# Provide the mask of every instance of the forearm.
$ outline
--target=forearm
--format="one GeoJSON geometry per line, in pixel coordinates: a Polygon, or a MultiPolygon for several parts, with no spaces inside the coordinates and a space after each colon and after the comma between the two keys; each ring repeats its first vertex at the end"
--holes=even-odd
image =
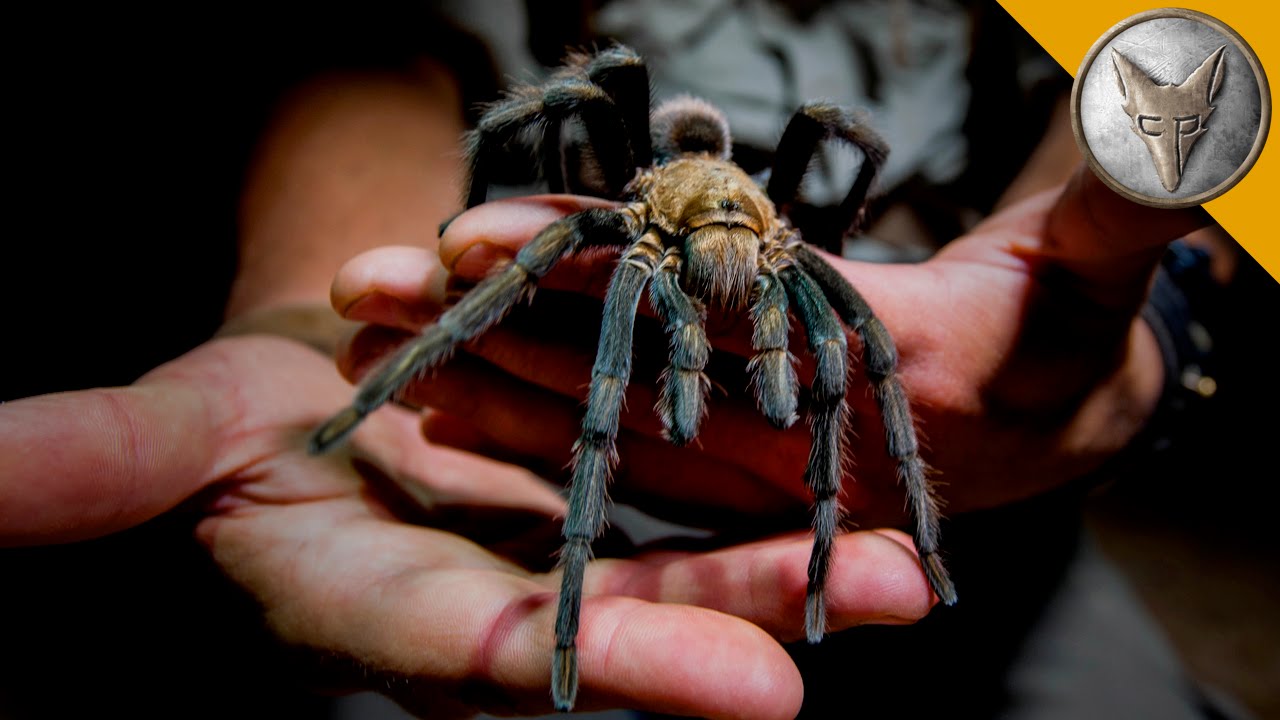
{"type": "Polygon", "coordinates": [[[436,63],[423,63],[418,74],[345,74],[320,77],[297,89],[282,103],[258,149],[246,182],[240,210],[239,269],[225,313],[229,321],[249,313],[293,306],[328,306],[329,285],[342,263],[364,250],[383,245],[435,246],[438,224],[458,207],[461,158],[457,141],[463,129],[459,96],[454,80],[436,63]]]}

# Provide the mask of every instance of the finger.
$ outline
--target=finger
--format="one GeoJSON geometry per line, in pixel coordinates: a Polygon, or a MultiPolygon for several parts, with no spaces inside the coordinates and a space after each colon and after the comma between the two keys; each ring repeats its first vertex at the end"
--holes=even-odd
{"type": "Polygon", "coordinates": [[[404,492],[428,513],[438,513],[451,506],[462,506],[509,509],[541,514],[548,518],[564,513],[565,502],[551,485],[524,468],[500,462],[464,451],[423,441],[417,414],[404,408],[386,408],[381,415],[371,419],[365,434],[356,441],[353,456],[371,465],[376,465],[378,472],[404,492]]]}
{"type": "MultiPolygon", "coordinates": [[[[460,276],[475,280],[481,279],[499,262],[509,259],[541,230],[556,220],[584,209],[617,205],[596,198],[577,196],[547,195],[491,202],[469,210],[452,223],[441,240],[440,255],[444,266],[460,276]]],[[[613,254],[593,255],[589,251],[563,261],[538,285],[543,288],[572,291],[602,298],[611,272],[613,254]]],[[[878,302],[903,296],[912,297],[910,288],[927,288],[934,280],[911,270],[851,262],[861,290],[878,302]],[[909,289],[904,292],[903,283],[908,283],[909,289]]],[[[707,322],[708,337],[717,348],[750,357],[750,324],[745,313],[723,313],[712,307],[707,322]]],[[[898,304],[904,317],[913,317],[919,312],[914,304],[903,301],[898,304]]],[[[900,340],[898,349],[907,351],[916,339],[912,336],[900,340]]],[[[641,312],[652,314],[650,309],[642,305],[641,312]]]]}
{"type": "MultiPolygon", "coordinates": [[[[681,605],[653,604],[638,600],[605,596],[584,599],[577,643],[581,684],[580,707],[634,707],[672,715],[714,718],[795,718],[803,696],[802,678],[785,651],[761,629],[743,620],[709,610],[681,605]]],[[[534,676],[542,678],[544,665],[539,663],[534,676]]],[[[541,640],[545,635],[536,633],[530,639],[541,640]]]]}
{"type": "MultiPolygon", "coordinates": [[[[357,461],[366,461],[361,470],[367,479],[387,480],[432,521],[448,506],[507,507],[521,511],[555,515],[563,513],[564,503],[557,491],[537,475],[491,451],[493,442],[475,431],[449,434],[447,429],[434,437],[423,432],[430,423],[431,413],[425,418],[400,407],[389,406],[382,409],[359,431],[353,454],[357,461]]],[[[338,352],[338,370],[353,383],[374,369],[379,360],[411,337],[411,333],[376,325],[368,325],[342,342],[338,352]]],[[[437,418],[434,427],[459,429],[459,423],[444,423],[443,418],[437,418]]]]}
{"type": "MultiPolygon", "coordinates": [[[[410,403],[422,403],[462,418],[510,452],[523,457],[540,459],[542,469],[554,472],[567,466],[580,429],[581,410],[578,402],[519,381],[467,355],[460,355],[430,378],[407,388],[406,397],[410,403]]],[[[682,503],[705,507],[729,508],[732,513],[764,514],[777,513],[780,507],[808,500],[801,482],[804,450],[796,457],[800,465],[786,476],[795,480],[790,492],[770,484],[754,472],[690,448],[675,448],[660,438],[625,430],[618,437],[619,465],[615,471],[615,492],[620,498],[640,494],[680,499],[682,503]]],[[[707,522],[716,519],[704,511],[699,519],[707,522]]]]}
{"type": "MultiPolygon", "coordinates": [[[[580,684],[576,710],[624,707],[668,714],[713,718],[792,718],[798,710],[802,694],[801,678],[784,650],[762,630],[742,620],[701,608],[645,602],[631,598],[600,596],[584,599],[576,644],[580,684]]],[[[441,574],[435,578],[423,578],[412,590],[413,606],[422,607],[421,598],[449,598],[444,607],[423,608],[411,615],[397,607],[387,608],[391,616],[399,615],[404,621],[393,623],[400,632],[386,642],[402,641],[406,632],[412,645],[400,647],[404,657],[422,658],[425,648],[438,647],[457,636],[473,640],[452,658],[436,658],[425,674],[432,677],[453,676],[474,687],[470,692],[488,712],[540,714],[550,710],[551,655],[556,594],[532,581],[487,574],[441,574]]]]}
{"type": "MultiPolygon", "coordinates": [[[[554,576],[526,577],[474,544],[447,533],[378,521],[360,514],[351,499],[262,509],[207,520],[198,531],[223,567],[268,603],[266,616],[286,644],[317,648],[361,671],[370,684],[393,678],[392,693],[413,710],[456,708],[459,702],[492,712],[533,714],[548,711],[555,608],[554,576]]],[[[791,718],[797,712],[802,692],[799,675],[781,647],[761,630],[744,621],[704,609],[650,603],[632,598],[594,597],[584,601],[578,643],[581,684],[579,708],[622,706],[675,714],[714,717],[791,718]]]]}
{"type": "Polygon", "coordinates": [[[393,246],[375,249],[361,254],[345,263],[334,279],[330,292],[332,306],[346,319],[373,323],[415,332],[436,316],[445,302],[448,273],[441,264],[436,253],[421,248],[393,246]]]}
{"type": "MultiPolygon", "coordinates": [[[[461,281],[476,283],[514,258],[519,249],[556,220],[585,209],[617,206],[597,198],[553,195],[513,199],[484,204],[467,212],[446,233],[449,240],[440,247],[443,264],[461,281]]],[[[558,261],[546,275],[536,280],[537,288],[567,290],[603,298],[619,248],[615,246],[593,246],[589,236],[587,242],[571,255],[558,261]]]]}
{"type": "Polygon", "coordinates": [[[136,525],[171,508],[198,489],[209,476],[217,434],[211,426],[206,397],[199,390],[169,383],[148,387],[102,389],[34,397],[0,405],[0,546],[68,542],[101,536],[136,525]]]}
{"type": "MultiPolygon", "coordinates": [[[[576,292],[554,290],[540,294],[530,306],[519,308],[499,326],[469,343],[468,350],[535,382],[539,374],[557,370],[561,376],[573,376],[575,383],[580,377],[584,389],[598,348],[603,304],[576,292]]],[[[751,346],[752,324],[747,313],[714,312],[709,314],[705,327],[708,338],[714,345],[707,372],[720,383],[734,382],[734,392],[748,388],[750,383],[745,370],[747,360],[753,353],[751,346]]],[[[669,336],[649,312],[638,318],[634,330],[633,346],[635,354],[633,381],[655,384],[659,375],[670,363],[669,336]]],[[[807,353],[800,352],[798,370],[804,378],[812,375],[812,364],[807,353]]],[[[548,385],[554,390],[560,385],[548,385]]]]}
{"type": "Polygon", "coordinates": [[[342,376],[352,383],[357,383],[376,367],[380,361],[413,337],[416,333],[379,324],[370,324],[360,328],[355,332],[340,339],[336,352],[337,367],[342,376]]]}
{"type": "Polygon", "coordinates": [[[478,454],[489,454],[496,451],[489,436],[464,419],[433,408],[427,408],[421,414],[421,429],[423,436],[437,444],[478,454]]]}
{"type": "Polygon", "coordinates": [[[342,383],[336,380],[326,393],[306,383],[306,367],[333,376],[330,364],[316,352],[296,343],[261,336],[213,341],[153,371],[132,387],[91,390],[32,398],[0,405],[0,544],[64,542],[100,536],[138,524],[176,505],[207,483],[264,450],[239,441],[247,421],[262,426],[317,423],[329,409],[342,403],[342,383]]]}
{"type": "MultiPolygon", "coordinates": [[[[430,512],[439,510],[440,506],[461,505],[510,508],[553,515],[564,512],[564,503],[558,493],[543,480],[524,468],[483,457],[471,451],[474,447],[451,447],[449,443],[426,443],[422,434],[423,418],[416,413],[399,407],[387,407],[372,418],[353,445],[355,458],[376,467],[377,476],[393,484],[421,509],[430,512]]],[[[340,347],[339,368],[348,378],[357,379],[369,370],[375,357],[380,357],[404,340],[408,333],[371,324],[345,340],[344,344],[354,343],[364,349],[359,354],[340,347]]]]}
{"type": "MultiPolygon", "coordinates": [[[[458,375],[438,374],[434,382],[409,392],[417,401],[433,407],[453,407],[458,414],[484,410],[473,405],[502,405],[504,396],[489,392],[514,380],[549,391],[571,401],[554,405],[570,409],[574,423],[581,419],[581,404],[590,380],[594,349],[579,341],[559,337],[565,330],[527,328],[523,322],[514,322],[494,330],[470,346],[467,350],[510,377],[503,380],[496,374],[471,373],[464,381],[458,375]]],[[[707,373],[719,385],[707,397],[707,413],[692,448],[727,467],[739,468],[756,477],[776,478],[784,492],[794,497],[806,494],[799,485],[810,447],[809,427],[802,422],[782,431],[769,424],[757,408],[743,359],[715,352],[707,373]]],[[[630,431],[663,442],[661,425],[653,408],[657,402],[659,370],[668,362],[664,340],[658,335],[638,338],[632,381],[628,387],[621,425],[630,431]]],[[[873,397],[860,382],[854,385],[848,399],[853,412],[848,423],[853,436],[867,439],[856,446],[868,455],[883,459],[882,431],[873,397]]],[[[541,424],[527,421],[550,403],[535,400],[543,395],[535,393],[521,409],[525,420],[512,430],[539,428],[541,424]]],[[[865,488],[857,485],[846,499],[858,507],[865,488]]],[[[811,374],[812,360],[802,363],[801,378],[811,374]]],[[[488,423],[475,421],[480,428],[494,427],[488,423]]],[[[661,454],[679,456],[667,449],[661,454]]]]}
{"type": "Polygon", "coordinates": [[[1101,307],[1133,313],[1145,297],[1147,280],[1169,242],[1213,222],[1201,209],[1174,210],[1150,207],[1132,202],[1110,189],[1092,172],[1082,166],[1068,183],[1049,213],[1041,253],[1072,274],[1089,300],[1101,307]]]}
{"type": "MultiPolygon", "coordinates": [[[[808,582],[807,566],[813,543],[811,536],[794,534],[708,553],[667,553],[630,560],[598,560],[589,566],[585,590],[590,594],[628,595],[658,602],[686,604],[709,608],[748,620],[786,643],[804,638],[804,606],[808,582]]],[[[883,530],[852,533],[837,538],[834,562],[825,587],[829,627],[833,632],[862,624],[899,624],[917,621],[928,613],[935,601],[909,538],[899,531],[883,530]]]]}
{"type": "MultiPolygon", "coordinates": [[[[714,355],[708,375],[725,384],[707,395],[707,412],[691,450],[729,467],[747,470],[753,476],[796,479],[796,484],[787,486],[789,491],[802,494],[799,482],[809,450],[809,430],[802,422],[782,431],[770,425],[756,407],[742,361],[731,363],[714,355]]],[[[569,346],[526,334],[522,328],[499,328],[477,344],[473,351],[489,365],[523,385],[544,389],[569,401],[557,405],[571,410],[575,424],[581,417],[581,406],[590,380],[592,363],[580,346],[569,346]]],[[[665,351],[659,360],[637,351],[633,381],[627,386],[625,404],[619,421],[625,429],[667,446],[655,408],[658,398],[659,367],[666,362],[665,351]]],[[[449,402],[451,395],[465,391],[471,385],[435,383],[422,389],[431,395],[422,399],[434,404],[449,402]]],[[[501,396],[486,398],[485,403],[501,403],[501,396]]],[[[489,382],[477,376],[472,382],[489,382]]],[[[529,403],[527,412],[539,407],[529,403]]]]}
{"type": "Polygon", "coordinates": [[[616,207],[616,203],[585,196],[543,195],[497,201],[483,204],[460,215],[450,224],[441,240],[440,257],[445,267],[463,277],[474,280],[482,279],[498,259],[514,257],[516,252],[539,232],[557,220],[585,209],[616,207]]]}
{"type": "MultiPolygon", "coordinates": [[[[445,303],[441,264],[427,252],[411,248],[391,248],[364,254],[350,262],[341,272],[333,287],[334,304],[347,318],[415,331],[445,303]]],[[[609,205],[594,198],[567,198],[560,195],[492,202],[470,210],[449,227],[441,251],[444,265],[459,275],[473,279],[483,278],[499,263],[509,260],[520,247],[548,224],[579,209],[609,205]]],[[[573,293],[543,293],[538,299],[535,312],[514,311],[523,317],[555,317],[558,322],[538,324],[540,342],[551,332],[577,339],[582,336],[581,328],[599,325],[599,307],[574,293],[602,296],[615,258],[587,257],[563,261],[539,286],[551,290],[567,290],[573,293]]],[[[750,319],[745,312],[725,312],[720,308],[711,308],[705,329],[716,350],[746,357],[752,356],[750,319]]],[[[811,375],[811,361],[802,353],[801,376],[811,375]]],[[[654,346],[665,348],[665,339],[657,332],[651,334],[654,346]]],[[[874,286],[897,283],[896,278],[886,276],[874,286]]],[[[652,316],[652,309],[642,305],[640,312],[652,316]]],[[[484,338],[475,343],[483,356],[484,338]]],[[[595,352],[588,348],[587,358],[595,352]]]]}
{"type": "MultiPolygon", "coordinates": [[[[744,391],[734,394],[715,393],[709,400],[708,417],[693,448],[674,448],[661,438],[661,427],[651,409],[657,397],[652,382],[636,381],[629,386],[621,424],[626,430],[619,439],[621,462],[616,477],[638,480],[620,485],[622,492],[641,490],[650,495],[681,498],[696,505],[724,506],[724,497],[732,497],[737,510],[766,511],[783,503],[809,499],[802,482],[811,436],[803,423],[781,431],[767,424],[746,394],[746,376],[739,367],[736,372],[718,372],[717,377],[736,377],[744,391]]],[[[401,396],[413,406],[432,407],[463,419],[507,451],[493,456],[533,467],[536,471],[558,475],[568,462],[581,420],[581,403],[590,376],[588,352],[580,343],[567,344],[541,336],[536,343],[514,328],[498,328],[472,346],[486,361],[461,353],[420,382],[409,385],[401,396]]],[[[395,332],[371,326],[358,335],[339,361],[345,375],[358,378],[404,336],[395,332]]],[[[850,483],[844,502],[846,508],[862,511],[875,494],[893,491],[891,484],[871,481],[877,477],[891,478],[878,442],[868,442],[868,457],[860,459],[866,482],[850,483]]],[[[878,438],[882,435],[869,393],[850,397],[860,410],[851,417],[851,427],[857,437],[878,438]]]]}
{"type": "Polygon", "coordinates": [[[1049,232],[1052,246],[1067,256],[1088,258],[1100,255],[1121,255],[1133,250],[1154,246],[1159,247],[1176,238],[1213,223],[1212,218],[1199,207],[1173,210],[1138,204],[1113,191],[1093,172],[1081,164],[1057,200],[1049,218],[1049,232]]]}
{"type": "Polygon", "coordinates": [[[1204,224],[1207,217],[1202,211],[1157,209],[1133,203],[1112,191],[1083,166],[1061,190],[1042,193],[1001,212],[929,263],[959,293],[980,297],[979,278],[991,276],[990,285],[1010,284],[1019,297],[1014,321],[999,318],[1000,302],[988,302],[982,314],[991,318],[988,347],[1010,347],[997,373],[984,389],[992,404],[1054,418],[1077,410],[1083,397],[1100,389],[1125,394],[1113,404],[1126,410],[1108,421],[1122,437],[1146,416],[1159,393],[1160,377],[1148,369],[1159,366],[1158,350],[1148,328],[1136,318],[1167,242],[1204,224]]]}
{"type": "MultiPolygon", "coordinates": [[[[458,289],[457,284],[482,279],[515,254],[502,248],[517,247],[531,236],[522,240],[509,236],[502,238],[502,247],[478,240],[462,272],[452,276],[436,254],[420,248],[404,247],[387,247],[366,252],[347,262],[340,270],[331,287],[331,304],[344,318],[415,332],[436,318],[466,288],[458,289]]],[[[537,284],[540,288],[565,289],[603,296],[617,248],[587,249],[562,262],[537,284]]],[[[513,213],[519,217],[521,202],[493,203],[502,207],[485,211],[490,216],[504,217],[513,213]]]]}
{"type": "MultiPolygon", "coordinates": [[[[423,436],[432,444],[448,447],[527,468],[544,478],[561,479],[566,473],[565,465],[559,461],[560,455],[554,457],[538,457],[518,452],[514,446],[525,446],[527,441],[509,442],[492,436],[468,420],[435,408],[424,409],[423,436]]],[[[537,426],[541,422],[535,417],[529,417],[530,425],[537,426]]]]}

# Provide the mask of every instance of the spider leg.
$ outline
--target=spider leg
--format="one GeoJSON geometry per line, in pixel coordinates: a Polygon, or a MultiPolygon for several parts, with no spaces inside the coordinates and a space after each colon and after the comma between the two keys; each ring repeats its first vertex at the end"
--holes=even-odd
{"type": "Polygon", "coordinates": [[[666,438],[676,445],[684,445],[697,436],[699,425],[705,413],[705,399],[710,383],[704,372],[711,350],[705,331],[705,310],[702,304],[685,293],[679,284],[682,261],[680,248],[668,247],[650,284],[651,302],[671,338],[669,367],[663,373],[657,412],[663,424],[666,438]]]}
{"type": "Polygon", "coordinates": [[[844,434],[846,418],[847,339],[844,330],[820,288],[804,270],[794,264],[777,271],[808,335],[809,346],[818,364],[811,390],[810,420],[812,444],[804,479],[814,498],[813,532],[815,537],[809,565],[805,620],[806,637],[810,643],[819,642],[826,630],[824,589],[840,514],[838,495],[841,485],[844,434]]]}
{"type": "Polygon", "coordinates": [[[802,179],[821,141],[831,139],[841,140],[857,148],[864,158],[852,187],[841,204],[827,233],[811,233],[811,236],[825,235],[824,248],[839,255],[845,233],[860,220],[871,184],[888,156],[888,145],[857,113],[826,103],[809,103],[798,109],[789,122],[776,149],[776,157],[767,188],[767,194],[782,213],[796,199],[802,179]]]}
{"type": "Polygon", "coordinates": [[[793,424],[797,418],[798,381],[793,358],[789,351],[789,326],[787,293],[778,277],[771,270],[758,275],[756,279],[755,299],[751,311],[753,326],[752,346],[755,353],[748,366],[760,410],[774,427],[785,428],[793,424]]]}
{"type": "Polygon", "coordinates": [[[621,410],[631,371],[634,322],[640,295],[653,274],[662,250],[661,242],[652,230],[630,247],[620,260],[606,292],[601,333],[580,437],[574,447],[568,512],[562,531],[564,542],[558,563],[563,572],[556,621],[556,648],[553,655],[552,686],[554,704],[558,711],[569,711],[574,705],[578,684],[576,649],[584,572],[590,556],[590,544],[603,528],[607,515],[607,485],[617,458],[615,445],[621,410]]]}
{"type": "Polygon", "coordinates": [[[650,135],[650,91],[648,71],[643,59],[630,48],[623,46],[614,46],[593,56],[585,67],[590,80],[600,86],[613,100],[623,117],[636,167],[649,167],[652,163],[652,147],[650,135]]]}
{"type": "Polygon", "coordinates": [[[898,462],[898,477],[906,489],[915,523],[914,540],[931,587],[945,605],[953,605],[957,598],[955,588],[939,555],[939,503],[927,478],[925,465],[918,453],[918,443],[908,399],[896,375],[898,356],[893,340],[884,325],[877,319],[861,294],[840,274],[808,246],[798,245],[792,249],[793,256],[802,269],[815,279],[832,306],[846,324],[858,334],[863,346],[865,369],[884,421],[888,454],[898,462]]]}
{"type": "MultiPolygon", "coordinates": [[[[557,128],[566,118],[579,117],[601,169],[610,197],[617,197],[635,173],[636,165],[629,144],[618,139],[626,139],[626,127],[620,109],[601,87],[581,77],[556,76],[544,86],[519,88],[489,109],[482,117],[476,129],[467,134],[466,143],[470,167],[470,178],[466,203],[468,209],[484,202],[490,182],[490,166],[494,159],[492,150],[518,141],[525,130],[535,128],[546,131],[548,124],[557,128]]],[[[558,152],[559,146],[559,129],[549,133],[558,152]]],[[[550,180],[563,186],[563,178],[550,180]]]]}
{"type": "Polygon", "coordinates": [[[561,194],[566,192],[566,160],[562,137],[562,124],[557,122],[547,123],[544,130],[541,147],[541,171],[546,182],[548,192],[554,194],[561,194]]]}
{"type": "MultiPolygon", "coordinates": [[[[628,142],[636,167],[647,167],[652,164],[652,146],[650,136],[650,92],[647,69],[642,60],[631,50],[623,46],[616,46],[592,55],[575,55],[570,58],[570,71],[578,73],[597,85],[613,100],[621,115],[627,131],[623,138],[609,138],[613,142],[628,142]]],[[[559,124],[552,123],[543,144],[543,165],[551,192],[571,192],[580,194],[612,196],[609,188],[601,186],[597,148],[583,142],[577,134],[570,134],[562,141],[559,124]]]]}
{"type": "Polygon", "coordinates": [[[564,257],[586,244],[624,244],[634,236],[635,219],[629,212],[601,209],[591,209],[564,218],[547,227],[517,253],[514,261],[476,286],[435,322],[406,344],[360,385],[352,404],[331,418],[312,434],[309,445],[311,454],[326,452],[346,438],[365,417],[386,402],[399,389],[421,373],[442,363],[459,344],[475,338],[499,320],[522,298],[531,293],[539,279],[564,257]]]}

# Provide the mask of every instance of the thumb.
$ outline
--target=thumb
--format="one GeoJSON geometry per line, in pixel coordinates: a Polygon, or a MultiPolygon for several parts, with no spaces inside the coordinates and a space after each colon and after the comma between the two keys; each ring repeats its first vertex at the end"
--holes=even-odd
{"type": "Polygon", "coordinates": [[[281,443],[295,441],[300,449],[307,429],[344,401],[349,390],[332,369],[332,362],[302,344],[278,338],[243,337],[214,340],[147,374],[133,386],[53,394],[0,405],[0,546],[67,542],[101,536],[136,525],[169,510],[212,481],[263,457],[281,443]],[[280,435],[296,427],[296,440],[280,435]],[[329,380],[318,386],[316,376],[329,380]]]}
{"type": "Polygon", "coordinates": [[[997,379],[988,387],[992,398],[1011,407],[1053,413],[1073,408],[1119,369],[1159,357],[1136,320],[1167,243],[1211,222],[1204,211],[1163,209],[1137,204],[1115,193],[1083,165],[1056,197],[1048,195],[1032,198],[991,220],[1018,232],[1011,251],[1022,260],[1031,281],[1019,306],[1018,334],[997,379]]]}
{"type": "Polygon", "coordinates": [[[136,525],[173,507],[195,491],[211,462],[209,415],[202,392],[165,383],[156,385],[62,393],[9,402],[0,407],[0,546],[27,545],[74,541],[100,536],[136,525]]]}
{"type": "Polygon", "coordinates": [[[1130,316],[1136,313],[1146,294],[1149,279],[1169,242],[1212,223],[1212,218],[1200,208],[1175,210],[1142,205],[1127,199],[1112,190],[1090,170],[1081,165],[1048,214],[1044,242],[1038,252],[1062,279],[1070,282],[1086,301],[1100,309],[1130,316]]]}

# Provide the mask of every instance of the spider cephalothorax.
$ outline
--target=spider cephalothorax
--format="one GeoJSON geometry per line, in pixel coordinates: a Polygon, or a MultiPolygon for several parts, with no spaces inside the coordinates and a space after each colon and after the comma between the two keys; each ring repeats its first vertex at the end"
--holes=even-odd
{"type": "Polygon", "coordinates": [[[650,117],[647,71],[635,53],[620,46],[592,56],[576,56],[544,86],[521,88],[490,108],[467,139],[471,163],[467,208],[484,202],[497,149],[541,139],[542,171],[552,190],[589,190],[624,203],[618,209],[591,209],[566,217],[545,228],[502,270],[483,281],[362,383],[353,403],[315,432],[311,448],[320,452],[338,443],[361,419],[421,373],[445,361],[457,345],[478,336],[504,316],[559,260],[591,244],[623,247],[605,297],[601,335],[580,436],[574,448],[571,489],[560,562],[563,572],[553,660],[552,692],[557,709],[572,709],[577,689],[576,643],[583,577],[592,541],[603,528],[622,402],[631,371],[633,327],[640,296],[647,286],[656,312],[671,336],[670,365],[663,375],[657,410],[669,439],[680,445],[696,437],[704,412],[710,349],[704,329],[705,303],[750,311],[754,326],[751,372],[760,410],[775,426],[788,427],[797,417],[798,380],[788,348],[789,311],[805,328],[817,365],[808,407],[813,442],[804,479],[814,496],[814,549],[810,561],[805,623],[807,638],[814,643],[825,633],[824,585],[838,524],[848,356],[846,326],[860,337],[865,368],[884,418],[888,452],[896,461],[915,522],[914,538],[929,582],[944,603],[953,604],[956,593],[938,556],[938,511],[921,461],[907,398],[895,375],[897,356],[891,337],[856,290],[778,214],[795,199],[804,172],[821,140],[834,139],[851,144],[865,156],[860,172],[842,206],[850,226],[859,218],[869,186],[887,152],[882,140],[850,112],[822,103],[803,105],[782,136],[768,187],[763,190],[731,160],[727,124],[717,110],[701,101],[683,97],[660,106],[650,117]],[[561,141],[569,120],[586,136],[581,146],[561,141]]]}

